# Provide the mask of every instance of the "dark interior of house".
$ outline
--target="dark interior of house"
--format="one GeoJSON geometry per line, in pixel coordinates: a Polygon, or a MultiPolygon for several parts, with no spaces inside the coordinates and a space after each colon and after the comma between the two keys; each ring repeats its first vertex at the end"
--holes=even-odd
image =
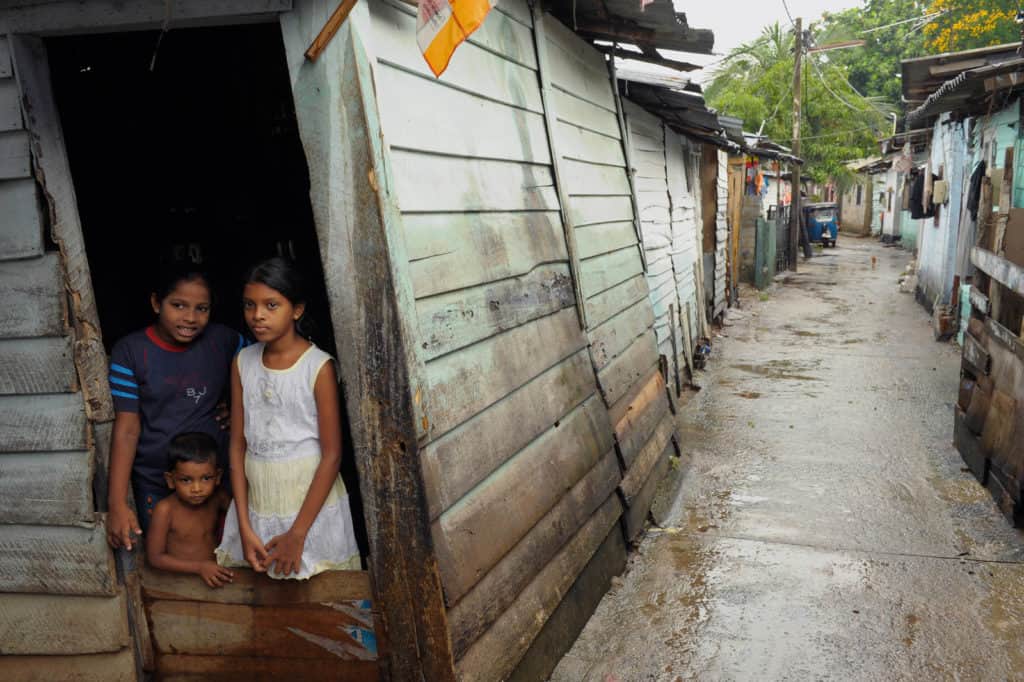
{"type": "MultiPolygon", "coordinates": [[[[118,338],[153,321],[149,298],[160,265],[186,260],[199,264],[213,277],[214,299],[212,319],[246,333],[241,306],[242,277],[249,266],[268,256],[285,255],[298,264],[311,287],[307,309],[315,324],[314,342],[337,357],[316,233],[310,205],[308,170],[298,132],[280,28],[275,24],[137,32],[55,38],[47,41],[52,79],[66,143],[104,339],[108,351],[118,338]]],[[[346,422],[342,470],[363,556],[367,546],[351,441],[346,422]]]]}

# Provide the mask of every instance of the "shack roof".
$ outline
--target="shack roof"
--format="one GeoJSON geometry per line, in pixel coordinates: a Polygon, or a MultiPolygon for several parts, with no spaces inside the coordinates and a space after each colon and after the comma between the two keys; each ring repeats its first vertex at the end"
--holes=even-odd
{"type": "Polygon", "coordinates": [[[998,62],[963,71],[946,81],[924,100],[922,104],[908,113],[907,118],[908,124],[919,124],[934,116],[945,112],[956,111],[967,114],[983,112],[988,109],[988,95],[998,91],[1016,90],[1024,87],[1024,58],[1014,55],[998,62]]]}
{"type": "Polygon", "coordinates": [[[622,57],[655,63],[685,71],[699,69],[699,65],[679,61],[665,56],[658,51],[665,50],[711,55],[715,37],[711,30],[690,27],[685,14],[675,10],[672,0],[653,0],[645,5],[639,0],[553,0],[547,8],[555,16],[580,36],[593,42],[598,42],[597,49],[622,57]],[[635,53],[615,48],[607,43],[636,46],[641,52],[635,53]]]}
{"type": "Polygon", "coordinates": [[[919,105],[946,82],[964,71],[1002,62],[1015,57],[1019,43],[1013,43],[952,53],[946,53],[901,61],[902,96],[909,108],[919,105]]]}

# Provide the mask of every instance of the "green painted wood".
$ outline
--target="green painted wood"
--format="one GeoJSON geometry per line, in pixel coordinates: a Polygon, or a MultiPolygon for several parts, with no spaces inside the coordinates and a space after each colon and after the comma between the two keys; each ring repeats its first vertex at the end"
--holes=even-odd
{"type": "Polygon", "coordinates": [[[421,298],[528,274],[538,266],[566,262],[568,258],[562,225],[557,212],[530,211],[513,213],[448,213],[410,214],[403,217],[405,239],[410,260],[409,268],[415,297],[421,298]]]}
{"type": "Polygon", "coordinates": [[[442,437],[427,444],[423,450],[422,465],[431,520],[435,519],[512,456],[596,392],[596,381],[587,351],[580,350],[539,375],[442,437]]]}
{"type": "Polygon", "coordinates": [[[442,435],[501,399],[547,369],[554,366],[586,346],[575,311],[564,309],[556,313],[484,340],[458,353],[448,355],[428,364],[426,370],[426,387],[421,396],[424,414],[428,422],[427,431],[431,440],[442,435]]]}
{"type": "Polygon", "coordinates": [[[575,305],[571,273],[567,263],[539,266],[524,275],[432,297],[417,301],[416,308],[419,324],[419,337],[424,359],[429,361],[438,356],[453,352],[479,341],[575,305]]]}
{"type": "Polygon", "coordinates": [[[615,489],[620,476],[614,450],[609,450],[588,473],[569,490],[558,502],[465,596],[448,610],[456,658],[466,652],[471,645],[509,606],[538,573],[575,534],[615,489]]]}
{"type": "Polygon", "coordinates": [[[433,523],[432,532],[448,603],[454,603],[485,575],[597,462],[613,445],[607,411],[596,394],[574,410],[558,423],[505,463],[433,523]]]}

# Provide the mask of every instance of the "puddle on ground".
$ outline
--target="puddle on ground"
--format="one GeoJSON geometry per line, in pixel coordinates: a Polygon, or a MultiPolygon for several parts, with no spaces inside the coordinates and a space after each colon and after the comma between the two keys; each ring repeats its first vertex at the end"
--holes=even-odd
{"type": "Polygon", "coordinates": [[[816,363],[812,366],[801,367],[792,361],[782,360],[773,360],[760,365],[745,363],[731,365],[730,367],[771,379],[810,381],[820,381],[821,378],[798,372],[811,369],[821,362],[816,363]]]}

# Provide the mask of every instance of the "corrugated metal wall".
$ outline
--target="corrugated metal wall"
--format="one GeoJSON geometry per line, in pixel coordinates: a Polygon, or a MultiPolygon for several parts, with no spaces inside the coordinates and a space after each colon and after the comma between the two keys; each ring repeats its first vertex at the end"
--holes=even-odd
{"type": "MultiPolygon", "coordinates": [[[[0,530],[0,678],[134,680],[136,668],[128,627],[128,609],[125,588],[117,584],[112,553],[106,543],[105,525],[95,512],[93,485],[97,448],[109,440],[109,413],[96,403],[89,414],[76,364],[93,357],[95,348],[74,332],[81,300],[69,302],[68,289],[74,285],[67,270],[68,261],[84,262],[84,251],[65,243],[65,256],[46,248],[43,235],[47,222],[39,208],[45,204],[34,177],[34,155],[30,153],[30,132],[59,155],[48,158],[52,194],[46,200],[69,199],[70,181],[59,187],[54,164],[66,165],[50,94],[45,52],[19,55],[19,78],[15,80],[9,40],[0,36],[0,261],[0,294],[6,302],[0,321],[0,530]],[[30,127],[21,110],[25,69],[44,79],[46,101],[32,99],[45,128],[30,127]]],[[[105,367],[97,368],[105,380],[105,367]]]]}

